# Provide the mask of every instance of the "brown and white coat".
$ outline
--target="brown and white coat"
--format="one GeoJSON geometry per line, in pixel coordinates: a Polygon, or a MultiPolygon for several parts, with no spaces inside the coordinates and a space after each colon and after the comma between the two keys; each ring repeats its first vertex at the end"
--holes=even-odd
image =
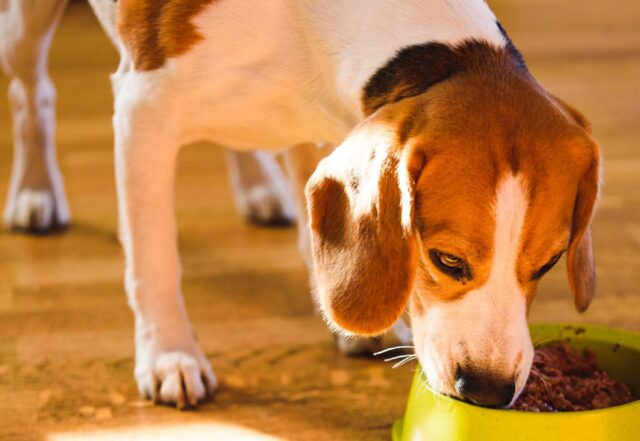
{"type": "MultiPolygon", "coordinates": [[[[253,187],[254,194],[240,193],[240,206],[267,203],[257,212],[268,218],[276,202],[285,218],[297,210],[300,220],[300,248],[312,269],[318,302],[327,320],[338,332],[374,336],[392,327],[408,304],[415,348],[432,388],[485,405],[506,405],[518,396],[528,375],[533,351],[526,318],[539,279],[566,251],[569,278],[577,309],[585,310],[594,292],[594,270],[589,226],[599,186],[599,151],[581,114],[547,92],[536,82],[484,0],[348,0],[172,0],[160,3],[150,0],[91,0],[92,6],[122,55],[120,65],[112,79],[115,103],[114,126],[121,237],[126,256],[126,288],[136,325],[136,377],[141,393],[162,402],[194,405],[214,390],[216,379],[195,338],[183,304],[173,198],[175,159],[182,144],[207,138],[243,154],[230,153],[238,187],[253,187]],[[247,159],[267,177],[265,185],[247,185],[241,174],[247,159]],[[290,191],[271,154],[250,152],[283,153],[294,191],[290,191]],[[339,145],[315,167],[328,150],[317,145],[339,145]]],[[[24,130],[16,128],[17,160],[5,218],[12,226],[46,228],[69,220],[52,144],[50,126],[24,130]],[[32,160],[33,130],[39,130],[46,142],[44,159],[32,160]]],[[[0,21],[36,23],[0,47],[2,65],[11,78],[14,117],[30,119],[52,103],[52,88],[46,74],[46,50],[61,7],[24,8],[28,2],[10,2],[0,21]],[[31,47],[31,60],[17,55],[19,43],[31,47]]],[[[51,111],[44,124],[53,125],[51,111]]]]}

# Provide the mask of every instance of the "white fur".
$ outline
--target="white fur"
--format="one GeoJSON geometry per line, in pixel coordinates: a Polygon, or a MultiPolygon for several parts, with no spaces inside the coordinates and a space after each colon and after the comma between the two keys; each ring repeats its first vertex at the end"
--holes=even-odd
{"type": "Polygon", "coordinates": [[[517,269],[518,255],[521,249],[521,236],[528,205],[526,184],[521,177],[509,175],[503,179],[496,190],[495,208],[495,227],[493,239],[493,253],[489,278],[482,287],[468,292],[461,299],[451,302],[427,300],[425,314],[413,323],[416,350],[429,382],[437,389],[452,395],[457,394],[454,386],[456,363],[468,357],[473,367],[500,374],[507,378],[516,375],[516,398],[526,383],[533,356],[533,350],[527,324],[525,294],[517,279],[517,269]],[[518,362],[518,354],[522,355],[518,362]]]}
{"type": "MultiPolygon", "coordinates": [[[[115,131],[116,173],[122,242],[126,257],[126,288],[136,324],[136,376],[141,392],[165,402],[194,403],[215,385],[215,378],[195,339],[182,301],[174,208],[174,161],[181,145],[199,139],[208,139],[238,150],[261,149],[274,152],[307,142],[338,144],[361,119],[360,92],[370,76],[404,46],[432,42],[456,44],[467,38],[481,39],[500,47],[506,44],[487,5],[481,0],[312,0],[227,0],[213,3],[192,20],[204,38],[182,56],[168,60],[162,68],[148,72],[135,72],[129,56],[113,27],[113,0],[90,0],[97,15],[121,53],[121,63],[112,80],[115,102],[114,127],[115,131]],[[187,396],[181,395],[180,376],[187,386],[187,396]]],[[[54,161],[45,166],[53,178],[55,213],[65,213],[54,161]]],[[[318,159],[309,154],[308,163],[297,166],[312,170],[318,159]]],[[[55,18],[66,1],[58,0],[55,5],[50,15],[55,18]]],[[[46,66],[46,50],[37,56],[39,65],[46,66]]],[[[54,29],[56,20],[51,19],[41,29],[54,29]]],[[[48,42],[50,31],[36,42],[48,42]]],[[[53,125],[53,113],[45,118],[47,124],[53,125]]],[[[14,8],[20,0],[9,2],[14,8]]],[[[275,189],[283,183],[277,179],[275,189]]],[[[300,237],[308,241],[307,232],[300,237]]]]}

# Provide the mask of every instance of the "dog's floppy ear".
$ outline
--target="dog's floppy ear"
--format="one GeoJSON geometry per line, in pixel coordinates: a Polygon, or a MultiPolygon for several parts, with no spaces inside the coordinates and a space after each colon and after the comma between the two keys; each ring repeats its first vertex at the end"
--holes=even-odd
{"type": "MultiPolygon", "coordinates": [[[[599,192],[600,180],[600,162],[599,149],[596,143],[590,140],[587,147],[589,159],[588,168],[581,178],[579,183],[574,207],[573,216],[567,259],[567,268],[569,283],[574,296],[574,303],[577,310],[581,313],[587,309],[595,293],[596,282],[591,230],[591,222],[599,192]]],[[[553,97],[562,109],[579,125],[588,133],[591,126],[583,115],[558,97],[553,97]]]]}
{"type": "Polygon", "coordinates": [[[598,194],[600,177],[598,152],[596,152],[591,164],[579,182],[573,214],[573,218],[567,258],[567,267],[569,283],[573,293],[575,306],[578,311],[582,312],[587,309],[595,293],[595,263],[593,253],[591,231],[591,222],[598,194]]]}
{"type": "Polygon", "coordinates": [[[414,284],[416,260],[416,245],[413,225],[414,189],[416,178],[422,167],[409,148],[399,146],[394,133],[373,115],[359,125],[341,146],[321,162],[307,184],[306,192],[311,230],[317,297],[325,317],[334,325],[346,332],[363,335],[377,335],[388,329],[403,312],[414,284]]]}
{"type": "Polygon", "coordinates": [[[570,105],[562,99],[554,95],[550,95],[551,97],[563,111],[567,113],[569,117],[573,120],[584,129],[587,133],[591,133],[591,126],[589,122],[583,114],[579,111],[570,105]]]}

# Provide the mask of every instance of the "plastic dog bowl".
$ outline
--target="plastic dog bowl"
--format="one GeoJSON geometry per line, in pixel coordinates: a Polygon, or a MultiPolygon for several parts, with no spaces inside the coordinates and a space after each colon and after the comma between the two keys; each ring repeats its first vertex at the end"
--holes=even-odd
{"type": "MultiPolygon", "coordinates": [[[[423,374],[419,368],[413,382],[404,418],[395,423],[392,430],[392,441],[568,441],[640,441],[640,401],[598,410],[549,413],[541,413],[485,408],[473,405],[432,392],[425,387],[423,374]]],[[[578,352],[590,347],[597,355],[598,365],[614,379],[630,384],[634,397],[640,395],[640,334],[598,326],[582,325],[532,325],[530,329],[533,342],[568,341],[578,352]]]]}

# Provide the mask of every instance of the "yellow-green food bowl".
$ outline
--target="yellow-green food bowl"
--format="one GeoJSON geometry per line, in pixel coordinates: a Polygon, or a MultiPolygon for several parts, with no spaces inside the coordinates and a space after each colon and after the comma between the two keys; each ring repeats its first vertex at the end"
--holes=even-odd
{"type": "MultiPolygon", "coordinates": [[[[640,401],[598,410],[573,412],[539,413],[479,407],[432,392],[423,386],[424,378],[418,368],[412,387],[405,416],[394,424],[392,434],[393,441],[565,441],[640,441],[640,401]]],[[[629,384],[635,397],[640,394],[640,334],[598,326],[578,325],[531,325],[531,335],[534,342],[567,341],[579,352],[588,347],[596,353],[599,367],[608,373],[610,377],[629,384]]]]}

